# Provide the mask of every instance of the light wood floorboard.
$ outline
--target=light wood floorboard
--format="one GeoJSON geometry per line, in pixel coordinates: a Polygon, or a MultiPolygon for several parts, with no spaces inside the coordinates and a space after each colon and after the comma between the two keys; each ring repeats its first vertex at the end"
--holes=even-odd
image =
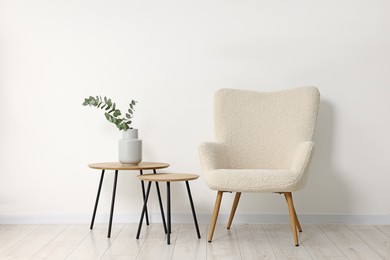
{"type": "Polygon", "coordinates": [[[321,228],[325,233],[335,244],[344,254],[344,255],[350,259],[360,259],[365,260],[369,259],[371,260],[378,259],[382,259],[375,251],[350,230],[347,226],[343,225],[321,225],[321,228]]]}
{"type": "Polygon", "coordinates": [[[198,238],[194,224],[180,224],[179,228],[172,257],[172,259],[179,260],[184,260],[182,259],[190,260],[207,259],[207,252],[206,250],[207,246],[207,242],[206,238],[207,234],[207,224],[200,224],[199,228],[201,236],[201,239],[198,238]]]}
{"type": "Polygon", "coordinates": [[[279,259],[312,259],[310,256],[303,243],[300,243],[300,246],[296,247],[294,243],[291,226],[287,224],[272,224],[268,225],[263,225],[263,227],[276,256],[279,259]]]}
{"type": "Polygon", "coordinates": [[[29,259],[31,258],[67,228],[67,225],[42,225],[30,233],[23,239],[17,243],[0,255],[0,259],[29,259]]]}
{"type": "Polygon", "coordinates": [[[378,228],[377,229],[384,233],[388,236],[390,237],[390,225],[378,225],[374,227],[378,228]]]}
{"type": "Polygon", "coordinates": [[[207,259],[242,259],[240,251],[234,224],[230,229],[226,229],[226,224],[217,224],[215,228],[213,239],[211,243],[208,243],[207,250],[207,259]]]}
{"type": "Polygon", "coordinates": [[[363,241],[368,245],[379,255],[385,259],[390,259],[389,252],[390,254],[390,238],[373,226],[369,225],[348,225],[347,227],[354,233],[363,241]]]}
{"type": "Polygon", "coordinates": [[[126,224],[122,229],[119,234],[115,240],[108,249],[104,255],[102,259],[106,260],[111,259],[109,260],[116,259],[114,260],[123,259],[136,259],[140,252],[150,228],[149,226],[144,225],[143,230],[138,241],[135,237],[137,232],[138,224],[126,224]]]}
{"type": "Polygon", "coordinates": [[[300,242],[306,249],[310,256],[314,259],[348,259],[342,252],[317,225],[303,225],[302,228],[303,232],[299,233],[300,242]]]}
{"type": "Polygon", "coordinates": [[[71,225],[63,232],[56,237],[41,250],[37,254],[36,253],[32,259],[48,259],[52,260],[59,259],[64,259],[79,245],[81,241],[85,239],[90,232],[85,225],[71,225]]]}
{"type": "Polygon", "coordinates": [[[162,224],[153,224],[150,229],[148,233],[147,238],[144,243],[142,247],[141,251],[137,259],[147,260],[162,259],[172,259],[173,252],[175,247],[177,235],[179,230],[179,224],[172,224],[171,230],[170,245],[167,245],[166,235],[162,224]]]}
{"type": "Polygon", "coordinates": [[[210,225],[204,224],[199,225],[202,238],[198,240],[194,224],[172,224],[171,245],[167,245],[163,227],[161,223],[148,226],[144,225],[139,240],[135,239],[138,224],[113,224],[111,239],[107,237],[107,224],[97,224],[93,230],[89,230],[89,225],[85,224],[79,225],[0,225],[0,260],[7,259],[96,259],[147,259],[182,259],[186,260],[221,259],[332,259],[390,259],[390,226],[354,225],[302,225],[303,232],[299,233],[300,247],[294,247],[290,224],[242,224],[234,225],[228,231],[225,224],[217,224],[212,244],[207,242],[207,233],[210,225]]]}
{"type": "Polygon", "coordinates": [[[237,234],[237,237],[242,259],[277,259],[273,249],[263,228],[262,224],[243,224],[234,226],[237,234]]]}
{"type": "MultiPolygon", "coordinates": [[[[117,236],[123,227],[123,224],[112,224],[111,236],[109,239],[107,236],[107,224],[99,224],[95,225],[94,229],[89,231],[88,236],[84,239],[81,242],[71,253],[66,259],[72,259],[77,260],[81,259],[86,260],[92,259],[90,260],[100,259],[105,253],[115,240],[117,236]]],[[[86,229],[90,229],[86,225],[86,229]]]]}
{"type": "Polygon", "coordinates": [[[29,234],[35,230],[40,226],[38,225],[0,225],[0,254],[1,254],[23,239],[29,234]]]}

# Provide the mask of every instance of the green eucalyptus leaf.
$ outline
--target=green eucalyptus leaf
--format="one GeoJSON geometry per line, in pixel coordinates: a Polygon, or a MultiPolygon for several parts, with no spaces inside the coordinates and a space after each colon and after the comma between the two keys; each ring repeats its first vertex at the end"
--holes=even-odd
{"type": "Polygon", "coordinates": [[[130,128],[125,124],[124,123],[123,130],[126,130],[130,128]]]}
{"type": "MultiPolygon", "coordinates": [[[[113,112],[116,111],[115,107],[115,103],[114,103],[111,110],[108,112],[111,113],[113,112]]],[[[119,115],[120,115],[120,111],[118,110],[119,111],[119,115]]],[[[115,113],[114,116],[116,117],[115,113]]]]}
{"type": "Polygon", "coordinates": [[[121,114],[120,110],[115,110],[113,114],[114,117],[120,116],[121,114]]]}
{"type": "Polygon", "coordinates": [[[107,120],[109,120],[109,119],[111,115],[110,115],[107,113],[104,114],[107,120]]]}
{"type": "Polygon", "coordinates": [[[110,114],[106,113],[105,112],[106,117],[109,122],[114,123],[114,119],[115,120],[110,114]]]}

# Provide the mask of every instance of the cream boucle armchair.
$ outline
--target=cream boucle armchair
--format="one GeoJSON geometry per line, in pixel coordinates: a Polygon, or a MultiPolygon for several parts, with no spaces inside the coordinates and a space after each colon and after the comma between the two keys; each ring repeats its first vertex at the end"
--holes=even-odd
{"type": "Polygon", "coordinates": [[[242,192],[268,192],[283,193],[288,205],[295,246],[299,246],[297,229],[302,231],[293,205],[292,192],[303,188],[307,179],[307,170],[315,143],[311,141],[315,127],[320,99],[320,95],[318,89],[314,87],[302,87],[288,90],[273,92],[262,92],[228,89],[221,89],[216,92],[214,102],[216,143],[208,142],[201,144],[199,149],[202,166],[205,172],[205,179],[208,186],[213,190],[218,190],[208,240],[211,242],[216,224],[223,192],[236,192],[227,228],[230,228],[240,197],[242,192]]]}

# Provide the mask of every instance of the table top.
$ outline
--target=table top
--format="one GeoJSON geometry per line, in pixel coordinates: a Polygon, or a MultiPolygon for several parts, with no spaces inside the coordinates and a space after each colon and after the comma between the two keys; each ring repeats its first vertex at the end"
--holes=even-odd
{"type": "Polygon", "coordinates": [[[110,170],[141,170],[160,169],[169,167],[169,164],[165,163],[157,162],[140,162],[139,164],[135,165],[127,164],[123,164],[119,162],[105,162],[101,163],[92,163],[87,166],[93,169],[110,170]]]}
{"type": "Polygon", "coordinates": [[[161,173],[157,174],[150,174],[138,175],[137,178],[141,180],[148,181],[167,182],[185,181],[194,180],[200,177],[199,176],[199,175],[194,174],[182,173],[161,173]]]}

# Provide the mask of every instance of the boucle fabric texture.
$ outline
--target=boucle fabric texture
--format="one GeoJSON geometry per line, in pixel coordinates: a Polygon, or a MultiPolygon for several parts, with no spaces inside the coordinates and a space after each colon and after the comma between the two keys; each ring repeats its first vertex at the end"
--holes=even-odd
{"type": "Polygon", "coordinates": [[[318,89],[314,87],[303,87],[288,90],[273,92],[263,92],[229,89],[221,89],[216,92],[214,101],[216,142],[203,143],[199,148],[201,162],[205,172],[205,180],[209,187],[214,190],[244,192],[289,192],[298,190],[304,187],[307,179],[307,171],[315,143],[311,141],[314,131],[319,107],[320,97],[318,89]]]}

